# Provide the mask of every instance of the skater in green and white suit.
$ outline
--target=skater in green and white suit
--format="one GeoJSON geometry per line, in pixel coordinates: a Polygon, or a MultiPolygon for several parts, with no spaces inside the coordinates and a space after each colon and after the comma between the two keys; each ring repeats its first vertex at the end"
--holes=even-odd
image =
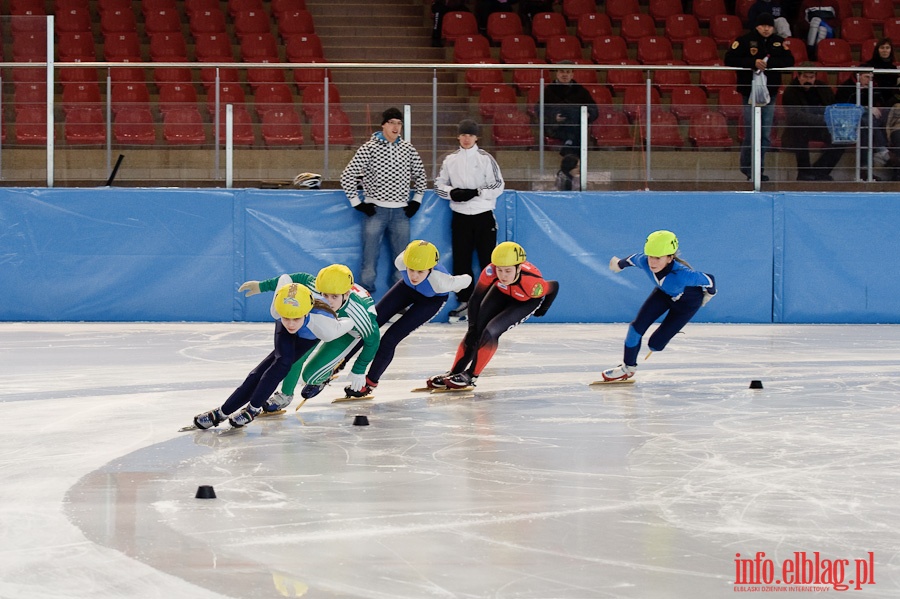
{"type": "MultiPolygon", "coordinates": [[[[365,386],[365,374],[379,346],[380,334],[373,300],[365,289],[354,284],[352,272],[346,265],[334,264],[320,270],[317,276],[302,272],[280,277],[304,285],[328,303],[339,316],[351,319],[355,325],[350,332],[332,341],[317,344],[311,351],[295,364],[282,383],[281,391],[274,394],[265,404],[265,411],[276,411],[284,408],[291,403],[297,383],[302,378],[305,384],[300,393],[305,400],[317,395],[331,379],[334,373],[357,340],[362,339],[362,349],[351,369],[349,386],[358,390],[365,386]]],[[[248,297],[264,291],[275,291],[279,284],[279,278],[273,278],[263,281],[247,281],[239,288],[248,297]]]]}

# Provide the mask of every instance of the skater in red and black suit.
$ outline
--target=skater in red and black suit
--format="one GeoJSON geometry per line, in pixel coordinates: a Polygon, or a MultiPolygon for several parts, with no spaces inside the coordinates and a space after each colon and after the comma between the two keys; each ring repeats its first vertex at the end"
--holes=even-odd
{"type": "Polygon", "coordinates": [[[546,313],[558,293],[558,282],[545,280],[537,267],[526,261],[526,253],[518,243],[508,241],[500,244],[493,250],[490,264],[482,271],[468,306],[468,327],[467,332],[457,351],[453,366],[449,372],[429,378],[426,383],[429,388],[436,389],[442,388],[459,389],[474,385],[478,377],[496,352],[500,336],[533,315],[540,317],[546,313]]]}

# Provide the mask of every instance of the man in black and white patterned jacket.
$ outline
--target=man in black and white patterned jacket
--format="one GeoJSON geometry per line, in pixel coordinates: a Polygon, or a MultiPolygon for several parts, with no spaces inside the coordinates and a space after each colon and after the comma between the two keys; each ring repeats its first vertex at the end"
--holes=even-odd
{"type": "Polygon", "coordinates": [[[402,253],[410,241],[409,220],[419,209],[426,188],[427,180],[423,163],[417,151],[411,144],[400,137],[403,122],[400,110],[392,107],[382,113],[382,130],[374,133],[370,139],[359,148],[342,173],[341,186],[351,205],[366,216],[362,231],[363,251],[361,271],[358,283],[371,293],[375,293],[376,267],[382,239],[387,230],[393,257],[402,253]],[[410,180],[414,184],[415,193],[410,200],[410,180]],[[359,192],[360,183],[364,196],[361,200],[359,192]]]}

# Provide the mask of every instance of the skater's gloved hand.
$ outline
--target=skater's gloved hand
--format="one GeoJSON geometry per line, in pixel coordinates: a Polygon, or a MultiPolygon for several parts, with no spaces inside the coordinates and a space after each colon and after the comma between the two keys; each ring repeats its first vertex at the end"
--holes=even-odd
{"type": "Polygon", "coordinates": [[[461,202],[465,202],[470,200],[479,195],[477,189],[456,188],[451,190],[450,197],[452,201],[461,202]]]}
{"type": "Polygon", "coordinates": [[[259,281],[247,281],[242,284],[239,288],[239,292],[244,292],[246,290],[245,297],[249,297],[261,293],[259,281]]]}
{"type": "Polygon", "coordinates": [[[610,270],[617,273],[622,271],[623,269],[619,267],[618,263],[620,259],[616,256],[613,256],[610,261],[609,266],[610,270]]]}
{"type": "Polygon", "coordinates": [[[349,388],[354,391],[359,392],[366,384],[366,378],[365,374],[361,373],[359,374],[351,373],[349,379],[349,388]]]}
{"type": "Polygon", "coordinates": [[[715,277],[707,273],[704,273],[710,278],[714,285],[707,287],[703,287],[703,298],[701,303],[701,307],[706,305],[713,296],[716,295],[717,291],[715,284],[715,277]]]}
{"type": "Polygon", "coordinates": [[[369,217],[374,216],[376,212],[375,205],[366,203],[361,203],[353,207],[357,210],[363,213],[369,217]]]}
{"type": "Polygon", "coordinates": [[[410,201],[404,208],[404,212],[408,218],[412,218],[416,213],[421,206],[421,202],[410,201]]]}

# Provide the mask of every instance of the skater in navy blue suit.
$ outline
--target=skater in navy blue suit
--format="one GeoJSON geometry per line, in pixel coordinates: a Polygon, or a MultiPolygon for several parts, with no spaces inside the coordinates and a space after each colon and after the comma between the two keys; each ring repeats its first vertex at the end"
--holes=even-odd
{"type": "Polygon", "coordinates": [[[607,382],[625,382],[633,377],[637,367],[637,359],[643,336],[655,320],[666,313],[665,318],[648,340],[648,347],[651,352],[663,350],[671,339],[687,324],[700,308],[717,292],[714,276],[693,270],[688,263],[677,256],[678,238],[670,231],[660,230],[649,234],[642,253],[637,253],[623,259],[613,256],[608,267],[614,272],[619,272],[628,267],[637,267],[645,272],[654,283],[655,288],[647,298],[629,327],[625,342],[623,363],[602,373],[603,380],[607,382]]]}

